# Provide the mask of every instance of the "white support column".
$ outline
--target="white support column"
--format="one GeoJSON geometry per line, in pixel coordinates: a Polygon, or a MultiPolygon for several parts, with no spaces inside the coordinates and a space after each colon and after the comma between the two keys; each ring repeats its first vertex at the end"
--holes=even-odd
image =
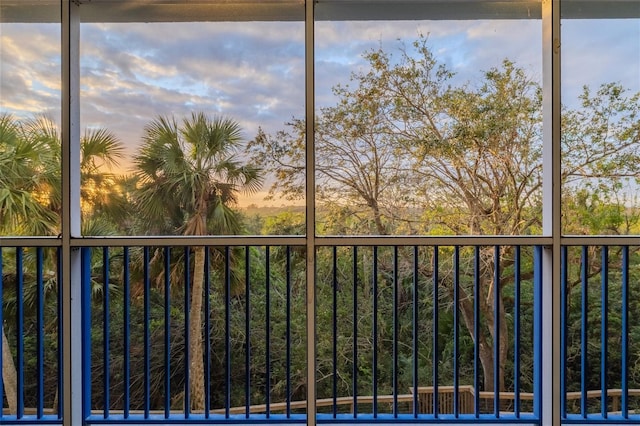
{"type": "Polygon", "coordinates": [[[560,115],[561,111],[560,88],[560,0],[542,0],[543,49],[543,235],[552,237],[552,244],[543,250],[542,305],[542,351],[541,392],[542,404],[541,408],[542,424],[546,426],[559,426],[561,422],[560,404],[561,352],[561,287],[560,283],[561,267],[560,261],[561,257],[561,170],[560,115]]]}
{"type": "Polygon", "coordinates": [[[81,237],[80,222],[80,154],[79,63],[79,35],[80,25],[78,4],[71,0],[62,0],[62,170],[62,287],[63,313],[62,322],[63,344],[63,388],[61,392],[63,400],[63,425],[69,426],[82,424],[83,409],[82,404],[82,370],[81,365],[82,355],[81,300],[81,263],[80,250],[72,246],[73,238],[81,237]]]}
{"type": "Polygon", "coordinates": [[[305,101],[306,139],[306,266],[306,311],[307,317],[306,321],[307,339],[307,425],[316,426],[316,304],[315,273],[316,240],[315,213],[315,89],[314,72],[315,68],[314,41],[314,6],[315,0],[306,0],[305,5],[305,75],[306,97],[305,101]]]}

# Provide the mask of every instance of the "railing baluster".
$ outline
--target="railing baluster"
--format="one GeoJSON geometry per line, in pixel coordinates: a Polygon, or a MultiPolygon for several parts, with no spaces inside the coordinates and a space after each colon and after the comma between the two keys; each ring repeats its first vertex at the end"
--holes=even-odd
{"type": "Polygon", "coordinates": [[[92,389],[92,370],[91,366],[93,345],[92,342],[92,290],[92,260],[93,248],[81,248],[81,272],[82,276],[81,281],[82,287],[81,291],[82,315],[81,323],[82,329],[82,362],[80,367],[83,371],[82,378],[82,413],[84,418],[88,417],[91,413],[92,389]]]}
{"type": "Polygon", "coordinates": [[[496,418],[500,418],[500,370],[501,368],[500,359],[500,299],[501,295],[500,290],[500,246],[496,245],[494,248],[494,303],[494,337],[493,341],[494,351],[494,381],[493,385],[494,391],[494,414],[496,418]]]}
{"type": "Polygon", "coordinates": [[[124,247],[123,250],[123,306],[124,325],[123,348],[124,353],[123,368],[124,377],[123,380],[123,415],[126,420],[129,416],[130,400],[130,325],[131,321],[130,314],[130,270],[129,266],[130,260],[129,251],[129,247],[124,247]]]}
{"type": "Polygon", "coordinates": [[[16,247],[16,272],[17,276],[16,287],[16,300],[17,304],[16,315],[16,319],[17,363],[16,367],[17,371],[17,419],[21,419],[24,414],[24,282],[23,259],[23,247],[16,247]]]}
{"type": "Polygon", "coordinates": [[[587,397],[588,363],[588,323],[587,319],[588,311],[588,246],[582,246],[581,267],[581,293],[582,298],[581,303],[581,383],[580,387],[581,391],[581,413],[583,418],[586,419],[588,414],[587,397]]]}
{"type": "Polygon", "coordinates": [[[568,289],[568,248],[564,245],[561,249],[561,299],[561,323],[562,321],[561,336],[561,377],[560,383],[561,389],[560,394],[560,405],[561,417],[566,420],[567,416],[567,367],[568,329],[568,303],[569,298],[568,289]]]}
{"type": "Polygon", "coordinates": [[[184,370],[184,381],[183,390],[184,394],[183,401],[184,418],[189,418],[190,410],[190,360],[191,356],[190,349],[190,289],[191,282],[190,269],[190,246],[185,246],[183,250],[184,254],[184,286],[183,284],[184,299],[184,362],[183,366],[184,370]]]}
{"type": "Polygon", "coordinates": [[[439,247],[434,245],[433,260],[433,295],[432,330],[433,366],[433,414],[436,419],[439,415],[439,394],[438,381],[439,357],[438,337],[439,323],[439,287],[438,283],[439,275],[439,247]]]}
{"type": "Polygon", "coordinates": [[[337,363],[337,346],[338,338],[337,315],[337,302],[338,284],[337,261],[337,246],[332,246],[332,261],[333,267],[332,272],[333,276],[332,283],[332,294],[333,298],[332,305],[332,352],[333,359],[332,374],[332,399],[333,397],[332,410],[333,418],[337,418],[337,382],[338,378],[337,363]]]}
{"type": "Polygon", "coordinates": [[[266,412],[266,418],[270,418],[271,388],[271,355],[270,351],[271,347],[271,322],[270,324],[271,317],[270,304],[271,282],[270,278],[271,274],[270,269],[270,247],[266,245],[265,252],[265,263],[266,261],[265,272],[266,281],[265,304],[266,315],[265,322],[265,350],[266,358],[265,362],[266,372],[265,398],[266,412]]]}
{"type": "Polygon", "coordinates": [[[286,398],[286,417],[291,418],[291,290],[292,292],[291,285],[292,285],[291,278],[291,249],[289,245],[286,248],[285,274],[286,284],[286,311],[285,338],[286,352],[285,356],[286,374],[286,388],[285,392],[286,398]]]}
{"type": "Polygon", "coordinates": [[[164,323],[164,370],[165,374],[164,383],[165,392],[164,399],[164,416],[166,420],[170,417],[171,401],[171,376],[170,372],[171,350],[170,334],[171,322],[170,299],[170,247],[166,246],[164,249],[164,293],[165,302],[164,323]]]}
{"type": "MultiPolygon", "coordinates": [[[[63,382],[62,353],[63,344],[62,321],[62,310],[63,306],[62,291],[62,248],[58,247],[56,250],[56,263],[57,267],[56,272],[56,278],[57,304],[56,308],[57,316],[56,326],[57,330],[57,346],[56,350],[57,364],[57,395],[58,393],[56,412],[57,410],[57,418],[62,420],[63,414],[63,382]]],[[[0,302],[2,301],[2,297],[0,297],[0,302]]],[[[0,266],[2,263],[0,258],[0,260],[0,266]]],[[[0,317],[0,319],[0,325],[2,322],[0,317]]],[[[0,270],[0,276],[2,275],[0,270]]]]}
{"type": "Polygon", "coordinates": [[[245,249],[245,312],[245,343],[246,347],[245,354],[245,418],[249,418],[250,414],[251,394],[251,325],[251,310],[250,273],[250,257],[251,253],[249,245],[245,249]]]}
{"type": "Polygon", "coordinates": [[[474,332],[474,409],[475,417],[479,419],[480,411],[480,400],[479,377],[480,372],[479,345],[478,338],[479,340],[480,326],[480,271],[480,247],[475,245],[474,256],[474,288],[473,292],[474,332]]]}
{"type": "Polygon", "coordinates": [[[459,326],[460,282],[460,247],[455,245],[454,250],[453,269],[454,267],[453,286],[453,325],[454,329],[453,344],[453,350],[454,354],[453,359],[453,412],[455,418],[458,418],[460,414],[459,376],[460,372],[459,359],[460,355],[459,340],[459,326]]]}
{"type": "Polygon", "coordinates": [[[398,376],[399,372],[398,367],[398,306],[399,296],[398,288],[399,284],[398,273],[398,246],[393,246],[393,296],[392,321],[393,325],[392,358],[393,369],[392,373],[393,405],[393,414],[394,418],[397,418],[399,413],[398,406],[398,376]]]}
{"type": "MultiPolygon", "coordinates": [[[[230,414],[231,400],[231,367],[231,332],[230,328],[231,322],[230,318],[231,302],[231,257],[230,246],[225,246],[225,287],[224,291],[225,303],[225,418],[229,418],[230,414]]],[[[267,377],[270,377],[270,372],[267,368],[267,377]]]]}
{"type": "Polygon", "coordinates": [[[103,362],[103,398],[104,400],[103,415],[105,419],[109,419],[110,403],[110,293],[109,288],[110,274],[109,267],[110,269],[109,251],[109,247],[103,247],[102,259],[103,275],[103,362]]]}
{"type": "Polygon", "coordinates": [[[358,285],[358,246],[353,246],[353,279],[352,283],[353,299],[353,366],[352,373],[353,413],[353,417],[357,419],[358,413],[358,291],[357,293],[358,285]]]}
{"type": "MultiPolygon", "coordinates": [[[[3,312],[4,310],[4,295],[3,288],[4,290],[3,273],[3,249],[4,248],[0,247],[0,327],[2,331],[2,336],[0,336],[0,367],[4,366],[3,353],[3,348],[4,342],[2,337],[5,335],[4,320],[3,312]]],[[[4,384],[2,380],[0,380],[3,383],[0,386],[0,421],[4,416],[4,384]]],[[[61,316],[58,316],[58,321],[60,321],[61,316]]],[[[58,333],[60,332],[60,328],[58,326],[58,333]]],[[[58,361],[58,367],[60,364],[58,361]]],[[[63,389],[60,386],[59,389],[63,389]]]]}
{"type": "Polygon", "coordinates": [[[543,323],[542,316],[543,276],[543,246],[534,246],[533,265],[533,347],[534,354],[533,373],[533,391],[534,395],[533,406],[534,415],[540,419],[542,416],[542,364],[543,350],[547,350],[542,345],[543,338],[542,323],[543,323]]]}
{"type": "Polygon", "coordinates": [[[373,274],[372,278],[373,296],[372,340],[373,348],[372,364],[373,372],[372,370],[373,390],[373,402],[372,406],[374,419],[378,417],[378,359],[377,355],[378,349],[378,272],[378,246],[373,246],[373,274]]]}
{"type": "Polygon", "coordinates": [[[601,253],[601,414],[605,420],[608,416],[608,381],[607,377],[608,371],[608,269],[609,258],[608,253],[608,246],[602,246],[601,253]]]}
{"type": "Polygon", "coordinates": [[[210,390],[211,385],[210,381],[211,374],[210,370],[211,360],[211,352],[210,348],[211,344],[211,336],[210,338],[211,328],[210,320],[211,312],[210,299],[211,295],[210,272],[210,246],[204,246],[204,290],[205,294],[204,307],[204,319],[205,337],[204,341],[205,345],[204,350],[204,387],[205,385],[204,393],[205,397],[204,408],[204,415],[205,419],[208,419],[210,415],[210,403],[211,399],[210,390]]]}
{"type": "Polygon", "coordinates": [[[419,368],[418,347],[419,341],[418,330],[419,316],[418,304],[419,262],[419,251],[418,246],[413,246],[413,286],[412,327],[413,333],[412,340],[413,352],[412,356],[413,368],[412,376],[413,392],[413,414],[414,418],[417,418],[419,414],[419,387],[418,374],[419,368]]]}
{"type": "Polygon", "coordinates": [[[143,313],[144,319],[143,323],[144,333],[144,389],[144,418],[148,419],[150,415],[150,366],[151,362],[150,343],[150,327],[151,323],[150,306],[150,297],[151,297],[149,268],[150,258],[149,247],[145,246],[143,249],[143,269],[144,291],[144,306],[143,313]]]}
{"type": "Polygon", "coordinates": [[[42,420],[44,408],[44,320],[44,296],[43,273],[43,265],[44,259],[42,246],[36,249],[36,259],[37,307],[37,333],[36,337],[37,343],[37,376],[38,380],[37,389],[37,418],[42,420]]]}
{"type": "Polygon", "coordinates": [[[514,411],[515,417],[520,418],[521,405],[520,400],[520,379],[521,335],[521,252],[521,248],[519,245],[514,247],[514,333],[514,411]]]}
{"type": "Polygon", "coordinates": [[[621,403],[622,414],[625,419],[629,419],[629,329],[629,246],[622,246],[622,311],[621,360],[621,386],[622,388],[621,403]]]}

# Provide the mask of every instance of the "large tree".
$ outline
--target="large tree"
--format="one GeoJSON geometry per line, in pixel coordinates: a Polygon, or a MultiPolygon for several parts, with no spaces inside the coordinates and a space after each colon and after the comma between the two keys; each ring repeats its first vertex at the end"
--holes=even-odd
{"type": "MultiPolygon", "coordinates": [[[[542,97],[540,84],[510,60],[481,73],[480,81],[457,83],[452,70],[438,60],[423,37],[409,47],[403,46],[398,57],[379,48],[364,54],[368,68],[353,74],[349,85],[335,88],[336,104],[320,110],[317,118],[316,157],[319,204],[321,208],[333,203],[348,209],[361,205],[369,208],[360,219],[376,225],[369,232],[381,234],[392,233],[486,235],[540,234],[542,214],[542,97]]],[[[579,108],[565,110],[563,116],[563,178],[565,195],[577,188],[597,189],[601,194],[624,180],[638,178],[640,113],[636,96],[628,97],[618,84],[603,85],[594,96],[585,88],[579,108]]],[[[460,306],[465,325],[479,347],[486,390],[493,390],[496,374],[499,388],[505,388],[504,362],[495,373],[493,360],[496,351],[501,360],[506,360],[509,340],[504,300],[500,289],[511,279],[505,273],[513,262],[512,248],[506,247],[500,251],[500,280],[495,287],[493,248],[482,248],[479,303],[483,322],[479,336],[474,336],[472,294],[462,294],[460,306]],[[500,338],[495,338],[494,311],[499,310],[500,338]]],[[[302,159],[298,120],[294,120],[293,130],[270,135],[259,135],[251,146],[251,152],[264,167],[282,178],[275,181],[272,192],[293,195],[301,193],[302,159]]]]}
{"type": "MultiPolygon", "coordinates": [[[[179,123],[172,117],[158,117],[146,126],[141,147],[135,158],[136,173],[140,180],[136,198],[140,210],[153,226],[148,231],[153,233],[162,232],[180,233],[186,235],[234,234],[240,231],[239,215],[231,208],[236,204],[239,193],[253,193],[262,186],[261,170],[246,163],[236,154],[242,146],[241,129],[238,123],[231,119],[218,117],[211,118],[203,113],[194,113],[179,123]]],[[[204,409],[204,377],[202,304],[205,263],[205,247],[195,247],[189,322],[191,407],[196,410],[204,409]]]]}

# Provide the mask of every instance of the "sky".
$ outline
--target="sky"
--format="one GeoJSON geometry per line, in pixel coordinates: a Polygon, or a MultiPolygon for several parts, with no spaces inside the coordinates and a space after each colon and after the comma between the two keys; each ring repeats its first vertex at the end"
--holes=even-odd
{"type": "MultiPolygon", "coordinates": [[[[294,117],[304,118],[304,24],[300,22],[213,22],[209,23],[81,23],[81,128],[107,127],[126,145],[128,157],[134,155],[145,125],[159,115],[174,115],[178,120],[196,110],[232,118],[241,124],[246,140],[252,139],[260,127],[273,134],[294,117]]],[[[347,82],[351,73],[366,70],[362,52],[380,47],[394,53],[424,34],[438,59],[456,73],[456,82],[473,84],[480,81],[482,71],[499,65],[506,57],[528,71],[532,79],[541,83],[542,49],[541,20],[442,21],[349,21],[316,23],[316,107],[327,106],[335,102],[330,88],[347,82]]],[[[0,28],[0,111],[27,118],[42,113],[60,121],[60,27],[53,24],[17,24],[1,23],[0,28]]],[[[593,87],[605,82],[618,81],[632,92],[640,91],[640,20],[563,20],[562,25],[562,65],[563,103],[572,104],[585,83],[593,87]]]]}

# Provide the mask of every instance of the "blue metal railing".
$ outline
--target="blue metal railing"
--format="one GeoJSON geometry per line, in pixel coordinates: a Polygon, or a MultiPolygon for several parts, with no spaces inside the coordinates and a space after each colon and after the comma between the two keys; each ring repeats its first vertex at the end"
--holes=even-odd
{"type": "MultiPolygon", "coordinates": [[[[537,422],[540,415],[530,397],[534,383],[521,384],[523,377],[534,377],[538,358],[531,343],[541,331],[534,320],[523,327],[512,315],[534,317],[532,301],[536,298],[533,267],[538,248],[462,246],[357,246],[317,248],[318,339],[330,338],[328,346],[319,340],[318,421],[357,420],[449,421],[498,420],[537,422]],[[479,345],[499,341],[501,336],[510,336],[507,344],[482,352],[479,345]],[[515,361],[509,376],[502,369],[504,351],[515,361]],[[499,388],[512,394],[508,403],[492,390],[499,388]],[[529,361],[526,368],[520,360],[524,353],[529,361]],[[522,279],[521,264],[529,265],[522,279]],[[507,302],[486,302],[506,298],[507,302]],[[493,359],[483,363],[481,356],[493,359]]],[[[189,323],[190,291],[194,258],[191,247],[104,247],[82,248],[84,415],[89,423],[148,422],[250,421],[305,422],[305,326],[304,263],[299,247],[207,247],[204,269],[204,407],[191,408],[189,323]]],[[[61,387],[60,291],[48,294],[43,285],[43,269],[55,271],[52,282],[59,282],[60,266],[57,249],[2,248],[4,275],[2,298],[5,325],[12,331],[18,375],[16,413],[3,413],[2,421],[60,422],[61,402],[46,397],[61,387]],[[35,353],[31,351],[25,304],[30,280],[35,282],[36,306],[29,305],[29,312],[35,312],[35,353]],[[45,359],[55,358],[56,382],[44,382],[45,359]],[[54,326],[45,325],[46,304],[56,303],[54,326]],[[25,377],[25,363],[37,362],[37,377],[25,377]],[[12,274],[7,274],[9,258],[15,258],[12,274]],[[37,253],[25,263],[25,249],[37,253]],[[14,288],[14,302],[7,293],[14,288]],[[48,408],[56,404],[55,414],[48,408]],[[25,395],[37,395],[27,401],[25,395]]]]}
{"type": "Polygon", "coordinates": [[[540,331],[539,318],[533,320],[535,294],[533,265],[539,262],[539,248],[526,247],[524,256],[520,247],[444,246],[321,247],[317,263],[317,329],[332,330],[331,346],[325,351],[321,344],[317,397],[329,404],[325,412],[331,419],[372,421],[377,420],[453,421],[501,420],[530,423],[539,421],[538,407],[531,395],[535,384],[530,379],[523,390],[522,379],[537,377],[538,349],[532,343],[540,331]],[[527,368],[517,362],[506,375],[501,360],[506,352],[510,360],[527,356],[527,368]],[[514,312],[528,315],[527,329],[513,319],[514,312]],[[529,270],[524,278],[520,269],[525,256],[529,270]],[[337,317],[351,308],[351,323],[345,323],[346,316],[337,317]],[[508,299],[508,304],[492,302],[494,297],[508,299]],[[505,339],[503,345],[492,345],[502,334],[505,339]],[[476,335],[480,344],[472,344],[476,335]],[[527,303],[522,302],[523,293],[527,298],[527,303]],[[505,402],[507,391],[511,398],[505,402]]]}
{"type": "Polygon", "coordinates": [[[40,248],[10,247],[0,249],[0,322],[4,339],[0,340],[0,362],[4,372],[0,394],[3,408],[0,412],[0,422],[13,421],[27,423],[60,423],[62,416],[62,401],[57,391],[62,383],[61,358],[62,338],[60,328],[62,302],[59,284],[60,257],[58,248],[40,248]],[[12,357],[5,356],[8,350],[12,357]],[[10,372],[15,370],[15,376],[10,372]]]}
{"type": "Polygon", "coordinates": [[[638,264],[638,246],[590,246],[562,247],[562,277],[561,282],[563,290],[562,313],[563,320],[562,337],[562,368],[565,373],[562,382],[562,411],[565,422],[611,422],[640,421],[640,385],[635,368],[640,360],[637,351],[630,350],[640,344],[638,337],[638,305],[636,301],[639,293],[637,270],[638,264]]]}
{"type": "MultiPolygon", "coordinates": [[[[541,246],[318,246],[316,256],[317,402],[319,422],[431,421],[450,422],[482,421],[540,423],[541,301],[541,246]]],[[[237,246],[209,247],[205,250],[203,315],[204,407],[192,408],[189,328],[190,284],[194,277],[194,247],[107,247],[83,248],[84,415],[89,423],[254,422],[304,423],[306,416],[305,248],[295,246],[237,246]]],[[[561,412],[564,423],[640,422],[639,346],[640,342],[640,252],[636,246],[566,246],[561,248],[562,346],[561,412]]],[[[62,423],[61,332],[60,249],[55,247],[1,247],[0,252],[0,319],[8,344],[16,370],[15,391],[0,385],[3,423],[62,423]],[[14,393],[16,406],[8,406],[14,393]]]]}

